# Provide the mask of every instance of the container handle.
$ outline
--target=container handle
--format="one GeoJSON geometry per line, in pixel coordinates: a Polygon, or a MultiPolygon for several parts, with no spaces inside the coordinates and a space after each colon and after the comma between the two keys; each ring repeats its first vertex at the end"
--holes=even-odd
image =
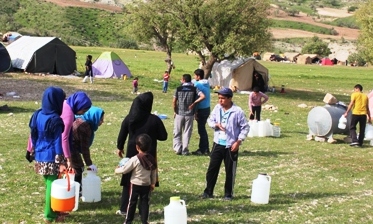
{"type": "Polygon", "coordinates": [[[185,201],[184,200],[180,200],[180,204],[181,203],[184,208],[185,206],[185,201]]]}
{"type": "Polygon", "coordinates": [[[68,175],[68,171],[66,170],[64,171],[59,173],[58,178],[59,179],[61,179],[64,175],[65,177],[66,178],[68,183],[67,187],[67,191],[70,191],[71,185],[70,180],[70,176],[68,175]]]}
{"type": "Polygon", "coordinates": [[[267,175],[267,178],[270,183],[271,183],[271,176],[267,175]]]}

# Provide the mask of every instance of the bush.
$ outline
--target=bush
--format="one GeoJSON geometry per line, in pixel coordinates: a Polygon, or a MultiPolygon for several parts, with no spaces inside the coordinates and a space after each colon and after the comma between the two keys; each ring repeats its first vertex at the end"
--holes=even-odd
{"type": "Polygon", "coordinates": [[[358,52],[359,53],[354,53],[350,55],[349,54],[348,61],[351,63],[355,66],[364,66],[366,64],[366,60],[364,59],[362,54],[358,52]]]}

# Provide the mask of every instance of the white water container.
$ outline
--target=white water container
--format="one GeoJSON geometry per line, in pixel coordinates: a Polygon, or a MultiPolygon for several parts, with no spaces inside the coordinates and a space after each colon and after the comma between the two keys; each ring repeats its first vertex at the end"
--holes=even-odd
{"type": "Polygon", "coordinates": [[[69,176],[67,175],[66,174],[66,178],[61,179],[57,179],[52,182],[51,191],[51,207],[54,211],[67,212],[71,211],[75,211],[78,209],[79,197],[79,192],[80,184],[71,180],[69,176]]]}
{"type": "Polygon", "coordinates": [[[347,123],[347,118],[343,115],[342,115],[339,120],[338,127],[340,129],[346,129],[347,123]]]}
{"type": "Polygon", "coordinates": [[[185,204],[185,201],[180,199],[180,197],[170,197],[170,204],[164,207],[164,224],[186,224],[187,222],[187,212],[185,204]]]}
{"type": "Polygon", "coordinates": [[[252,185],[251,200],[253,203],[260,204],[268,204],[269,200],[270,191],[271,177],[265,173],[259,173],[258,177],[254,180],[252,185]]]}
{"type": "Polygon", "coordinates": [[[272,126],[273,136],[274,137],[279,138],[281,135],[281,128],[277,125],[276,124],[272,126]]]}
{"type": "Polygon", "coordinates": [[[83,176],[82,183],[82,201],[85,202],[97,202],[101,201],[101,179],[96,174],[96,172],[89,170],[83,173],[86,174],[84,178],[83,176]]]}
{"type": "Polygon", "coordinates": [[[367,124],[365,130],[365,135],[364,140],[373,140],[373,125],[369,124],[367,124]]]}
{"type": "Polygon", "coordinates": [[[248,137],[257,137],[258,135],[258,124],[257,120],[250,120],[249,123],[250,129],[248,135],[248,137]]]}

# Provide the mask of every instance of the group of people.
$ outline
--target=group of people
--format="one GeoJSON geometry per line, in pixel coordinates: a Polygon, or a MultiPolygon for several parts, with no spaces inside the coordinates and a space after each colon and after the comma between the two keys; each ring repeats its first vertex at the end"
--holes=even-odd
{"type": "MultiPolygon", "coordinates": [[[[28,157],[30,161],[35,160],[35,169],[37,173],[43,175],[46,187],[44,218],[45,222],[62,221],[69,214],[51,210],[51,185],[61,172],[68,170],[75,170],[75,181],[82,184],[82,175],[85,168],[97,172],[97,166],[93,164],[89,149],[93,142],[95,133],[103,122],[105,113],[103,109],[92,105],[91,100],[85,92],[79,91],[66,98],[65,92],[60,87],[49,87],[43,92],[41,109],[35,111],[30,120],[30,135],[28,147],[28,157]]],[[[210,161],[206,174],[206,187],[202,194],[202,198],[212,198],[220,167],[223,160],[226,169],[225,200],[231,200],[234,195],[233,190],[239,147],[248,134],[249,126],[243,110],[232,101],[233,91],[228,88],[223,88],[218,91],[218,103],[211,112],[210,105],[210,87],[202,69],[196,69],[194,73],[194,82],[190,74],[183,74],[181,81],[181,85],[176,89],[173,100],[174,115],[173,148],[177,155],[189,155],[189,143],[192,132],[194,118],[197,122],[198,132],[200,138],[197,150],[191,153],[195,155],[210,155],[210,161]],[[213,145],[210,152],[209,140],[206,128],[206,124],[214,130],[213,145]]],[[[122,190],[120,206],[116,214],[125,215],[126,219],[125,223],[132,223],[138,199],[142,223],[147,223],[148,217],[150,192],[159,185],[157,159],[157,141],[167,141],[168,134],[162,120],[157,116],[151,113],[153,104],[153,92],[146,92],[138,95],[133,101],[129,113],[124,119],[121,125],[117,140],[117,155],[122,158],[126,156],[130,160],[122,166],[115,169],[115,173],[122,174],[121,182],[122,190]],[[126,151],[123,149],[127,141],[126,151]]],[[[258,110],[252,109],[256,114],[258,110]]]]}

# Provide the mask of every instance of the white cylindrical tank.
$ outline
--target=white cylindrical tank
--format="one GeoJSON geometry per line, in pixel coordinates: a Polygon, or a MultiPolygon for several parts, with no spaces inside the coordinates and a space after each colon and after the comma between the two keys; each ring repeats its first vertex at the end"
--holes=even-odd
{"type": "Polygon", "coordinates": [[[347,117],[347,124],[345,129],[338,129],[338,125],[340,117],[346,112],[347,108],[343,106],[339,105],[330,105],[328,104],[322,107],[318,106],[311,110],[308,115],[307,122],[309,128],[312,133],[316,136],[328,136],[332,134],[349,134],[349,128],[351,117],[351,111],[347,117]]]}

